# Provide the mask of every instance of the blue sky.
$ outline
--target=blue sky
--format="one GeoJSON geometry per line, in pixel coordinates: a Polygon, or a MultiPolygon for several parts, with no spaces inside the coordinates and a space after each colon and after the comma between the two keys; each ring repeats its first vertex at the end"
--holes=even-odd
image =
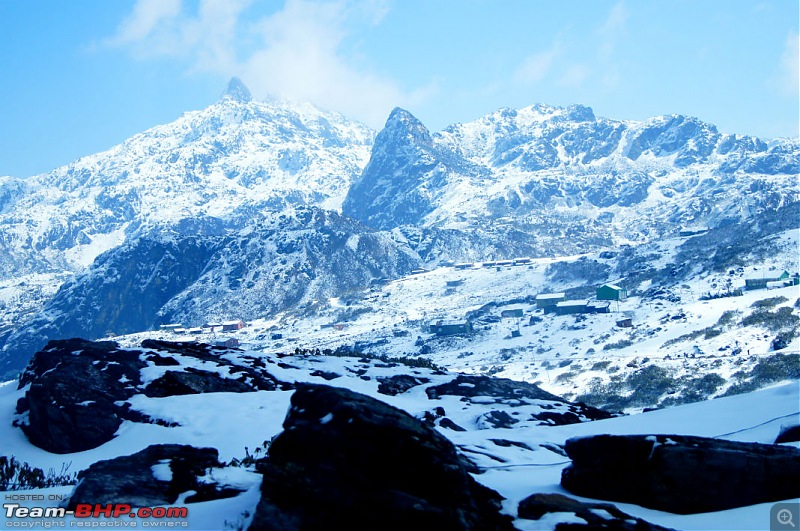
{"type": "Polygon", "coordinates": [[[518,108],[537,103],[590,105],[599,116],[637,120],[670,113],[693,115],[716,125],[720,131],[765,137],[798,136],[798,0],[116,0],[0,0],[0,175],[23,177],[43,172],[120,143],[132,135],[215,102],[231,76],[240,76],[258,99],[271,94],[313,102],[379,129],[394,106],[406,107],[435,132],[454,122],[470,121],[504,106],[518,108]]]}

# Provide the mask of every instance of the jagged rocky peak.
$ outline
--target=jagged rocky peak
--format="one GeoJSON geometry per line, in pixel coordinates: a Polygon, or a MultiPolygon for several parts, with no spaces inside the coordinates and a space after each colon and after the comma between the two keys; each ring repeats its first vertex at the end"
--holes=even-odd
{"type": "Polygon", "coordinates": [[[554,106],[541,103],[537,103],[521,109],[502,108],[484,118],[491,121],[515,123],[519,126],[527,126],[549,122],[595,122],[597,119],[591,107],[579,104],[575,104],[564,107],[554,106]]]}
{"type": "Polygon", "coordinates": [[[567,107],[566,111],[568,119],[577,122],[593,122],[597,120],[591,107],[578,104],[574,104],[567,107]]]}
{"type": "Polygon", "coordinates": [[[234,76],[230,80],[222,96],[222,99],[229,99],[240,102],[248,102],[253,99],[249,90],[240,78],[234,76]]]}
{"type": "Polygon", "coordinates": [[[430,133],[423,123],[408,111],[396,106],[390,114],[383,129],[379,134],[380,139],[375,141],[380,144],[380,140],[388,141],[386,140],[396,141],[401,140],[412,141],[418,144],[431,145],[432,141],[430,133]]]}

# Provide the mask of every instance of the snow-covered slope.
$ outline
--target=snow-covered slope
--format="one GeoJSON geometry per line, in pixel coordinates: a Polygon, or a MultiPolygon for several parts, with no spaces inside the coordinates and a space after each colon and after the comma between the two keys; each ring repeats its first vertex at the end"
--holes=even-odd
{"type": "MultiPolygon", "coordinates": [[[[799,233],[795,205],[746,223],[713,230],[705,234],[556,259],[525,259],[512,263],[476,263],[445,266],[332,298],[318,298],[270,318],[256,320],[233,336],[250,348],[352,349],[377,355],[412,356],[453,370],[504,377],[536,383],[551,392],[615,410],[635,410],[709,398],[772,384],[774,373],[800,377],[800,289],[797,285],[747,291],[733,297],[749,278],[778,277],[783,271],[798,272],[799,233]],[[598,286],[614,282],[628,289],[628,299],[609,302],[609,313],[566,315],[545,314],[536,304],[536,295],[563,292],[569,300],[595,300],[598,286]],[[439,323],[470,323],[473,332],[440,337],[430,327],[439,323]],[[630,327],[617,323],[631,318],[630,327]]],[[[207,334],[181,335],[155,331],[137,337],[149,337],[209,340],[207,334]]],[[[191,320],[185,326],[202,324],[191,320]]]]}
{"type": "MultiPolygon", "coordinates": [[[[0,177],[0,375],[15,373],[49,338],[114,336],[123,347],[138,348],[144,339],[239,343],[244,351],[228,351],[215,360],[150,353],[144,386],[178,365],[189,379],[213,373],[246,386],[248,371],[269,370],[287,386],[237,394],[214,392],[182,396],[136,394],[114,440],[68,457],[77,470],[98,460],[134,452],[152,443],[187,443],[218,448],[224,461],[261,446],[279,431],[292,384],[330,382],[379,398],[437,426],[484,470],[479,479],[508,498],[504,510],[513,516],[517,501],[533,492],[561,492],[557,479],[566,462],[558,449],[568,437],[601,433],[673,432],[771,443],[782,425],[796,423],[800,351],[800,287],[780,281],[763,290],[737,291],[749,279],[798,273],[799,222],[798,139],[768,141],[719,133],[714,126],[677,114],[634,123],[598,118],[587,107],[506,109],[433,135],[407,111],[395,109],[380,134],[306,104],[252,101],[246,88],[234,79],[219,102],[136,136],[112,149],[28,180],[0,177]],[[519,399],[494,400],[480,395],[435,397],[428,392],[435,385],[475,386],[438,368],[537,384],[548,393],[635,415],[568,426],[545,426],[541,421],[555,405],[519,399]],[[592,300],[605,282],[627,289],[627,298],[609,303],[607,313],[557,315],[538,309],[535,295],[561,293],[570,301],[592,300]],[[206,324],[245,319],[247,327],[228,331],[206,324]],[[755,393],[741,394],[788,380],[792,383],[755,393]],[[165,323],[181,323],[179,332],[158,329],[165,323]],[[434,406],[447,410],[448,428],[434,406]],[[685,226],[693,236],[676,235],[685,226]]],[[[190,519],[193,526],[244,528],[258,498],[258,476],[247,470],[236,475],[248,492],[230,500],[195,504],[190,519]]],[[[10,422],[24,391],[0,385],[0,435],[3,451],[40,468],[58,470],[64,459],[32,446],[10,422]]],[[[678,516],[624,504],[629,513],[676,528],[722,528],[767,522],[769,507],[759,506],[706,515],[678,516]]],[[[553,415],[591,409],[561,403],[553,415]]]]}
{"type": "Polygon", "coordinates": [[[376,139],[371,159],[360,178],[353,184],[344,203],[343,213],[378,228],[389,229],[410,225],[430,229],[451,229],[482,232],[486,239],[522,241],[539,250],[535,254],[555,256],[628,242],[641,242],[677,232],[683,226],[720,226],[797,200],[800,194],[797,177],[800,166],[800,145],[797,139],[762,140],[757,138],[719,133],[713,125],[680,115],[656,117],[639,123],[595,117],[591,109],[580,106],[560,108],[540,104],[518,110],[503,109],[473,122],[457,124],[433,135],[407,111],[395,109],[376,139]]]}

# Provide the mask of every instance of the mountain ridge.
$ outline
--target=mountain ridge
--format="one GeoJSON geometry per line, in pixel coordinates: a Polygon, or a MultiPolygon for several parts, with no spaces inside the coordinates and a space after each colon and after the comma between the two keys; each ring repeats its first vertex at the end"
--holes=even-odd
{"type": "MultiPolygon", "coordinates": [[[[27,180],[0,178],[0,301],[7,301],[0,335],[7,350],[20,351],[14,342],[40,328],[63,334],[69,327],[51,325],[81,303],[73,297],[78,283],[96,307],[105,284],[102,267],[87,275],[100,256],[132,268],[138,257],[120,250],[127,241],[129,249],[160,234],[172,244],[193,239],[212,242],[238,256],[232,259],[211,258],[166,300],[152,301],[140,326],[155,326],[157,315],[196,319],[220,317],[227,296],[242,301],[245,316],[286,310],[317,295],[336,296],[337,290],[356,288],[330,272],[330,264],[344,253],[362,288],[375,279],[398,276],[416,267],[461,261],[574,255],[627,244],[638,244],[676,234],[682,226],[711,227],[741,223],[759,213],[782,208],[800,199],[796,173],[800,152],[800,139],[768,141],[719,133],[714,125],[677,114],[636,122],[597,117],[590,107],[536,104],[522,109],[501,109],[479,119],[432,133],[411,112],[395,107],[380,133],[308,104],[281,101],[255,102],[241,81],[233,78],[220,100],[206,109],[189,112],[171,124],[154,127],[111,149],[27,180]],[[294,294],[258,288],[276,298],[274,305],[256,301],[228,282],[229,277],[257,285],[261,273],[278,284],[294,281],[293,271],[307,273],[294,294]],[[285,222],[276,233],[264,233],[263,219],[298,219],[297,212],[311,212],[309,219],[335,219],[337,238],[325,223],[304,227],[285,222]],[[288,253],[278,262],[262,259],[274,255],[258,238],[288,240],[303,252],[288,253]],[[370,240],[376,253],[367,263],[357,263],[359,243],[370,240]],[[56,294],[57,285],[70,277],[73,281],[56,294]],[[27,304],[14,306],[23,292],[27,304]]],[[[111,317],[102,321],[103,330],[85,326],[73,330],[96,338],[108,331],[134,331],[111,317]]]]}
{"type": "Polygon", "coordinates": [[[603,245],[642,242],[676,232],[684,225],[716,226],[742,220],[756,212],[796,201],[800,194],[796,178],[800,157],[800,143],[797,139],[764,141],[755,138],[720,134],[714,125],[680,115],[662,116],[639,122],[597,118],[589,107],[575,105],[564,108],[537,104],[518,110],[502,109],[470,123],[455,124],[433,135],[407,111],[395,111],[376,138],[371,159],[343,202],[343,213],[384,231],[411,225],[423,229],[484,230],[491,239],[510,239],[509,233],[527,233],[529,245],[554,248],[555,255],[580,253],[603,245]],[[404,123],[413,124],[418,134],[386,135],[404,123]],[[393,117],[406,116],[403,122],[393,117]]]}

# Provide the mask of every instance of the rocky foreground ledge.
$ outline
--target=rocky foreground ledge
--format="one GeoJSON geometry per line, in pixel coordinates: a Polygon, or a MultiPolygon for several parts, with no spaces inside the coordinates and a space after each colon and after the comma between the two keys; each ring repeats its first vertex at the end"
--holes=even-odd
{"type": "MultiPolygon", "coordinates": [[[[241,350],[190,342],[143,341],[140,349],[122,349],[116,342],[71,339],[53,341],[34,355],[19,380],[19,388],[26,392],[17,404],[18,424],[32,444],[51,452],[63,454],[93,449],[111,440],[123,421],[163,423],[131,408],[130,399],[135,395],[158,398],[180,395],[221,392],[291,391],[301,382],[345,381],[344,375],[325,370],[325,356],[271,354],[258,357],[241,350]],[[312,360],[322,368],[310,371],[299,367],[297,362],[312,360]]],[[[428,416],[429,424],[464,430],[443,414],[437,405],[441,396],[461,397],[465,407],[474,409],[482,427],[510,428],[527,424],[540,425],[569,424],[612,417],[608,412],[579,403],[572,403],[542,390],[534,384],[484,376],[451,374],[355,357],[347,370],[362,380],[378,382],[377,393],[393,397],[422,385],[433,410],[428,416]]]]}
{"type": "MultiPolygon", "coordinates": [[[[513,531],[513,517],[501,512],[501,495],[475,481],[476,467],[434,428],[400,410],[375,399],[349,390],[322,385],[300,384],[293,395],[290,409],[283,424],[284,430],[270,445],[267,457],[256,461],[255,470],[262,475],[261,496],[249,529],[253,531],[381,530],[513,531]]],[[[79,475],[80,482],[73,491],[68,507],[83,503],[125,503],[133,507],[195,502],[229,497],[238,494],[235,488],[207,481],[214,470],[225,467],[213,449],[178,445],[155,445],[135,454],[97,463],[79,475]],[[167,467],[167,472],[156,473],[159,467],[167,467]]],[[[520,504],[517,518],[538,519],[549,513],[573,513],[587,524],[562,524],[556,529],[601,529],[639,531],[660,531],[665,529],[621,512],[610,504],[586,504],[563,495],[533,495],[520,504]]]]}
{"type": "MultiPolygon", "coordinates": [[[[497,439],[498,430],[520,439],[516,428],[546,429],[550,426],[610,418],[609,413],[561,399],[529,384],[482,376],[457,375],[362,358],[349,358],[333,364],[321,357],[293,355],[255,357],[243,351],[190,343],[144,342],[139,350],[120,349],[116,343],[71,340],[53,342],[35,356],[20,379],[19,424],[32,443],[54,453],[65,453],[97,447],[112,439],[123,421],[164,423],[132,408],[130,398],[138,394],[152,397],[221,392],[292,392],[291,403],[281,431],[272,441],[264,458],[250,460],[247,467],[219,461],[217,449],[171,444],[150,446],[134,454],[96,463],[82,472],[68,503],[121,503],[139,507],[199,502],[237,496],[246,489],[223,479],[249,473],[262,483],[250,530],[383,529],[512,530],[516,519],[561,518],[564,514],[575,515],[555,529],[659,530],[664,529],[624,513],[611,504],[578,501],[562,495],[531,493],[515,510],[501,504],[501,495],[479,483],[481,469],[446,437],[451,431],[490,430],[487,441],[533,451],[524,440],[497,439]],[[379,396],[413,395],[424,413],[415,417],[376,398],[341,387],[355,381],[368,382],[379,396]],[[452,421],[443,404],[469,412],[452,421]]],[[[595,436],[568,440],[564,450],[573,463],[563,471],[562,487],[580,496],[630,503],[681,514],[725,509],[800,497],[800,448],[673,435],[595,436]]]]}

